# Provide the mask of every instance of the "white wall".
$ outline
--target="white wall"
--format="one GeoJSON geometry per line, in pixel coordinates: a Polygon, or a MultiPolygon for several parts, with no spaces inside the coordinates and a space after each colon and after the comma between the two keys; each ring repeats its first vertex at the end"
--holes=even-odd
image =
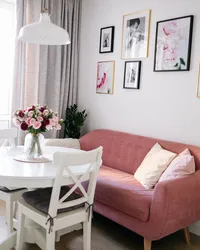
{"type": "Polygon", "coordinates": [[[81,27],[80,71],[79,88],[79,104],[81,108],[86,108],[88,112],[88,117],[86,127],[86,131],[99,128],[105,128],[129,132],[137,134],[200,145],[200,99],[196,98],[196,92],[198,73],[198,64],[200,53],[200,4],[199,0],[83,0],[81,27]],[[188,72],[170,72],[160,73],[153,72],[154,50],[156,25],[156,21],[187,15],[195,15],[194,26],[193,41],[191,63],[191,70],[188,72]],[[142,59],[141,82],[141,86],[140,90],[123,90],[124,60],[120,60],[121,48],[122,26],[122,17],[125,14],[146,10],[151,8],[152,12],[149,53],[149,58],[142,59]],[[114,95],[104,95],[96,94],[96,84],[97,62],[103,60],[116,60],[115,81],[114,95]],[[104,54],[99,54],[99,39],[100,27],[115,25],[115,32],[114,53],[104,54]]]}
{"type": "MultiPolygon", "coordinates": [[[[104,128],[124,131],[132,133],[182,142],[200,145],[200,99],[196,98],[196,91],[198,75],[198,67],[200,52],[200,4],[199,0],[83,0],[81,27],[80,71],[79,80],[79,97],[78,99],[80,108],[87,108],[88,116],[85,130],[88,131],[99,128],[104,128]],[[159,73],[153,72],[154,46],[156,26],[156,22],[162,20],[191,14],[195,16],[191,62],[191,70],[188,72],[173,72],[159,73]],[[123,15],[144,10],[152,9],[149,55],[148,59],[142,59],[141,84],[140,90],[127,90],[123,89],[124,61],[120,59],[122,30],[122,19],[123,15]],[[96,94],[96,84],[97,62],[103,60],[116,60],[115,81],[114,95],[100,95],[96,94]],[[100,27],[115,26],[115,34],[114,53],[106,54],[99,54],[99,39],[100,27]]],[[[190,228],[195,233],[200,234],[200,224],[198,223],[190,228]]]]}

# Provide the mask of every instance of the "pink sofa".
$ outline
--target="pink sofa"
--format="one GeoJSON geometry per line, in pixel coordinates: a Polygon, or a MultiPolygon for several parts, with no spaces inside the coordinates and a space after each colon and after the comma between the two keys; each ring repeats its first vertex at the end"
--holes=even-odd
{"type": "Polygon", "coordinates": [[[96,189],[95,198],[94,211],[114,221],[144,237],[144,250],[151,250],[151,241],[159,239],[181,229],[185,229],[186,239],[189,240],[186,227],[200,219],[200,197],[199,193],[200,189],[200,147],[187,145],[173,142],[144,137],[131,134],[108,130],[94,130],[81,138],[80,142],[82,150],[90,150],[103,145],[103,164],[100,170],[96,189]],[[188,147],[195,158],[196,168],[196,173],[187,177],[165,181],[158,183],[153,190],[147,190],[138,182],[134,179],[133,175],[150,149],[156,142],[160,143],[163,148],[174,152],[179,153],[188,147]]]}

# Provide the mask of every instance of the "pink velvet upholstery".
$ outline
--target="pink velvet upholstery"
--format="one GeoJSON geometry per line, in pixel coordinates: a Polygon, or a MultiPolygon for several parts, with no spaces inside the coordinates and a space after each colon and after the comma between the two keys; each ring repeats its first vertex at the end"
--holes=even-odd
{"type": "Polygon", "coordinates": [[[96,130],[87,134],[80,139],[81,149],[86,150],[91,150],[101,145],[104,147],[103,158],[103,165],[100,170],[96,189],[94,210],[99,213],[141,235],[150,240],[157,240],[178,230],[188,226],[196,221],[200,219],[200,198],[198,190],[200,190],[200,147],[150,138],[109,130],[96,130]],[[150,149],[157,141],[163,148],[174,152],[178,154],[186,148],[188,148],[195,159],[196,167],[196,173],[182,178],[159,182],[152,191],[145,190],[133,177],[133,174],[139,166],[143,159],[150,149]]]}
{"type": "Polygon", "coordinates": [[[146,190],[138,181],[136,181],[132,174],[125,173],[121,171],[110,168],[111,167],[102,166],[99,173],[98,180],[98,184],[96,188],[95,199],[96,200],[104,204],[112,207],[118,210],[134,217],[142,221],[147,221],[149,214],[150,207],[153,194],[153,191],[146,190]]]}

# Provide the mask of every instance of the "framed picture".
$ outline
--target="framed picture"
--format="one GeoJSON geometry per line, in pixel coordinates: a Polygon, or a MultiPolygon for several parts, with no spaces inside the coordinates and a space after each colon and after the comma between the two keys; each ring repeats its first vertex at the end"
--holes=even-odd
{"type": "Polygon", "coordinates": [[[149,36],[151,11],[147,9],[147,11],[140,12],[127,15],[126,14],[123,18],[122,43],[121,59],[122,58],[123,59],[144,58],[148,56],[149,36]]]}
{"type": "Polygon", "coordinates": [[[113,52],[114,42],[114,26],[111,26],[107,27],[101,28],[100,33],[100,40],[99,53],[108,53],[113,52]]]}
{"type": "Polygon", "coordinates": [[[154,67],[154,71],[158,72],[169,71],[188,71],[190,68],[191,46],[192,42],[193,20],[193,16],[191,15],[157,22],[155,46],[154,67]]]}
{"type": "Polygon", "coordinates": [[[140,85],[140,77],[141,65],[141,61],[127,61],[126,63],[125,61],[124,74],[124,79],[123,88],[128,89],[139,89],[140,85]]]}
{"type": "Polygon", "coordinates": [[[114,86],[114,80],[115,62],[113,61],[99,61],[97,65],[97,76],[96,89],[96,93],[103,94],[113,94],[114,86]]]}
{"type": "Polygon", "coordinates": [[[200,98],[200,62],[199,65],[199,72],[198,79],[197,92],[197,97],[200,98]]]}

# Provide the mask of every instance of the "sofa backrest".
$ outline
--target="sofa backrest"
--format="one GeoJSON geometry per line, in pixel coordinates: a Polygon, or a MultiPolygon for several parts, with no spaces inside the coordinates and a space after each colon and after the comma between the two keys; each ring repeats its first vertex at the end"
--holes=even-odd
{"type": "Polygon", "coordinates": [[[80,140],[81,149],[88,151],[96,148],[103,145],[103,164],[110,167],[129,173],[133,174],[137,169],[140,165],[142,161],[153,145],[154,145],[158,142],[164,149],[169,150],[178,154],[186,148],[188,148],[194,157],[196,165],[196,169],[200,169],[200,147],[188,145],[184,144],[152,138],[121,132],[110,130],[104,130],[95,130],[83,136],[80,140]]]}

